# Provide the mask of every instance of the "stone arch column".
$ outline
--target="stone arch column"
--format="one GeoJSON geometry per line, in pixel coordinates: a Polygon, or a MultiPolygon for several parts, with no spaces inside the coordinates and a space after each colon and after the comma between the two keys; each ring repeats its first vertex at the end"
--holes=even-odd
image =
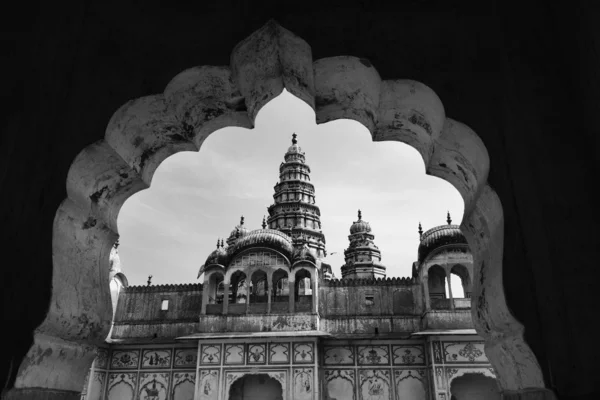
{"type": "Polygon", "coordinates": [[[374,141],[401,141],[414,147],[422,155],[427,173],[450,182],[463,196],[465,207],[461,228],[473,253],[474,267],[472,315],[477,332],[485,339],[487,356],[497,372],[501,387],[508,392],[525,392],[528,388],[552,396],[551,392],[545,391],[541,368],[523,337],[523,327],[512,315],[506,305],[502,280],[502,261],[504,230],[502,205],[497,195],[487,183],[489,158],[482,140],[466,125],[446,117],[442,102],[429,87],[410,79],[382,80],[370,61],[350,56],[331,57],[313,61],[310,45],[272,20],[233,49],[230,67],[195,67],[178,74],[160,94],[129,101],[114,113],[107,127],[105,138],[87,147],[76,157],[68,173],[66,198],[57,211],[53,227],[53,262],[52,293],[47,316],[34,333],[34,343],[18,368],[15,386],[7,395],[11,398],[47,398],[51,392],[55,399],[68,398],[80,390],[93,359],[95,347],[102,344],[110,328],[111,312],[108,273],[109,253],[118,236],[117,218],[121,205],[132,194],[149,186],[156,168],[167,157],[179,151],[198,151],[206,137],[220,128],[232,126],[251,128],[259,110],[285,89],[315,109],[318,124],[343,118],[357,120],[370,130],[374,141]]]}

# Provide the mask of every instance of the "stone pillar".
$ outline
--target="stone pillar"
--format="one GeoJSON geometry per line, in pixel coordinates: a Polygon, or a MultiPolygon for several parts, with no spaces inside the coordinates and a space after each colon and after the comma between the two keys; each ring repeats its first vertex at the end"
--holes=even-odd
{"type": "Polygon", "coordinates": [[[448,284],[448,291],[450,302],[450,308],[453,312],[455,308],[454,305],[452,292],[451,283],[451,276],[447,271],[446,275],[446,279],[448,284]]]}
{"type": "Polygon", "coordinates": [[[223,315],[227,315],[228,311],[229,299],[229,293],[230,283],[224,283],[224,295],[222,307],[222,313],[223,315]]]}
{"type": "Polygon", "coordinates": [[[269,269],[267,273],[266,283],[267,287],[266,293],[267,295],[267,314],[271,314],[271,305],[272,299],[271,299],[273,291],[273,284],[272,279],[273,275],[273,271],[269,269]]]}
{"type": "Polygon", "coordinates": [[[428,285],[428,276],[426,273],[423,277],[422,284],[424,297],[425,303],[425,310],[426,312],[431,310],[430,297],[428,285]]]}
{"type": "Polygon", "coordinates": [[[289,313],[294,313],[295,311],[295,280],[290,280],[288,277],[289,295],[289,313]]]}
{"type": "Polygon", "coordinates": [[[249,310],[250,301],[251,295],[250,291],[251,289],[251,284],[250,286],[251,280],[251,276],[250,278],[246,278],[245,283],[246,292],[247,296],[246,301],[246,314],[248,314],[249,310]]]}
{"type": "Polygon", "coordinates": [[[201,310],[201,314],[204,315],[206,314],[206,309],[208,302],[208,298],[210,282],[210,275],[205,275],[205,277],[202,290],[202,299],[201,310]]]}
{"type": "Polygon", "coordinates": [[[318,314],[318,286],[317,271],[315,270],[312,275],[311,277],[312,299],[312,312],[316,314],[317,312],[318,314]]]}

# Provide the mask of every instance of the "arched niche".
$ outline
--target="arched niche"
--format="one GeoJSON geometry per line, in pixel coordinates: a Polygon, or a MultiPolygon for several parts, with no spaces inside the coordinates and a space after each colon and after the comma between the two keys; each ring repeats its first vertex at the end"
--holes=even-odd
{"type": "Polygon", "coordinates": [[[477,331],[485,340],[485,349],[503,390],[518,391],[527,388],[545,388],[539,364],[523,337],[523,327],[512,315],[506,304],[502,283],[503,213],[499,198],[488,184],[489,158],[483,142],[469,127],[446,116],[442,102],[431,89],[422,83],[405,79],[382,80],[374,66],[366,60],[350,56],[331,57],[313,61],[309,44],[272,20],[233,48],[230,66],[202,66],[183,71],[168,84],[163,93],[129,101],[114,113],[107,126],[105,138],[83,149],[72,164],[67,177],[67,197],[58,208],[53,225],[53,268],[51,299],[46,317],[34,332],[33,345],[17,369],[15,389],[40,388],[61,393],[79,392],[94,357],[94,349],[103,342],[110,328],[111,308],[108,273],[110,250],[118,237],[117,218],[121,205],[132,194],[149,186],[156,169],[165,158],[179,151],[198,151],[206,137],[220,128],[233,126],[251,128],[258,111],[285,89],[314,108],[318,124],[343,118],[357,120],[370,130],[374,141],[400,141],[411,145],[421,154],[428,174],[447,180],[461,193],[465,206],[461,228],[473,253],[473,320],[477,331]]]}
{"type": "Polygon", "coordinates": [[[280,371],[268,371],[253,370],[242,372],[229,372],[226,379],[225,394],[223,398],[231,400],[241,400],[245,398],[252,398],[268,400],[283,400],[287,399],[286,392],[287,387],[286,383],[287,373],[280,371]]]}
{"type": "Polygon", "coordinates": [[[449,380],[450,399],[459,400],[476,400],[480,399],[493,400],[501,400],[501,395],[499,385],[493,374],[487,370],[467,369],[463,369],[453,375],[449,380]]]}

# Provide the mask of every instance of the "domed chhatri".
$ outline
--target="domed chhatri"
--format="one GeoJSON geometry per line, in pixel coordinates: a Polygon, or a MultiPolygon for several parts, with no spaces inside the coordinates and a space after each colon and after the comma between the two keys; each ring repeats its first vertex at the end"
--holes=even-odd
{"type": "Polygon", "coordinates": [[[219,265],[225,267],[228,263],[229,259],[228,255],[227,250],[224,246],[223,240],[217,240],[217,244],[216,249],[211,252],[207,258],[205,262],[201,267],[198,273],[198,279],[202,273],[204,273],[207,268],[212,265],[219,265]]]}
{"type": "Polygon", "coordinates": [[[289,155],[295,154],[299,154],[303,156],[302,158],[304,157],[305,153],[302,152],[301,148],[297,143],[297,138],[296,140],[297,134],[293,132],[292,139],[292,144],[288,149],[286,153],[286,155],[291,154],[289,155]]]}
{"type": "Polygon", "coordinates": [[[362,220],[362,212],[358,209],[358,220],[351,225],[349,239],[350,243],[348,249],[344,250],[345,260],[345,264],[341,267],[342,279],[360,279],[365,278],[369,279],[382,278],[386,277],[386,267],[381,262],[381,252],[374,243],[374,236],[371,232],[370,224],[366,221],[362,220]]]}
{"type": "Polygon", "coordinates": [[[371,230],[370,224],[366,221],[362,221],[362,214],[361,210],[358,210],[358,220],[353,223],[350,228],[350,233],[353,234],[363,232],[370,232],[371,230]]]}
{"type": "Polygon", "coordinates": [[[460,230],[460,226],[451,224],[452,221],[448,212],[447,217],[447,224],[434,227],[421,234],[420,235],[420,243],[418,249],[418,261],[421,262],[430,254],[435,250],[443,246],[451,245],[455,244],[460,245],[469,245],[465,237],[460,230]]]}
{"type": "Polygon", "coordinates": [[[227,240],[228,247],[234,244],[239,238],[245,236],[249,231],[244,225],[244,216],[241,216],[240,221],[240,223],[236,226],[234,228],[231,232],[227,240]]]}

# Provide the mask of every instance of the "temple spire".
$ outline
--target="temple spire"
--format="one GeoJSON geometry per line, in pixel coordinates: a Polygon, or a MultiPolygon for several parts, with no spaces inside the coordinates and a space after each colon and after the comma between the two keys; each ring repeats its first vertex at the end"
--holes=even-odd
{"type": "Polygon", "coordinates": [[[419,222],[418,229],[419,237],[421,238],[423,234],[423,232],[421,222],[419,222]]]}
{"type": "Polygon", "coordinates": [[[362,220],[362,213],[360,209],[358,211],[358,219],[359,221],[362,220]]]}
{"type": "Polygon", "coordinates": [[[297,138],[296,140],[297,134],[293,133],[292,138],[292,144],[297,144],[297,138]]]}
{"type": "Polygon", "coordinates": [[[242,215],[240,219],[240,225],[244,225],[244,216],[242,215]]]}
{"type": "Polygon", "coordinates": [[[266,223],[266,218],[267,217],[263,216],[262,225],[262,229],[266,229],[267,224],[266,223]]]}
{"type": "Polygon", "coordinates": [[[152,275],[150,275],[148,276],[147,285],[150,286],[151,284],[152,275]]]}
{"type": "Polygon", "coordinates": [[[452,221],[452,219],[451,219],[449,211],[447,213],[447,221],[448,225],[450,225],[452,221]]]}
{"type": "Polygon", "coordinates": [[[217,250],[220,246],[220,239],[217,239],[216,249],[217,247],[217,250]]]}

